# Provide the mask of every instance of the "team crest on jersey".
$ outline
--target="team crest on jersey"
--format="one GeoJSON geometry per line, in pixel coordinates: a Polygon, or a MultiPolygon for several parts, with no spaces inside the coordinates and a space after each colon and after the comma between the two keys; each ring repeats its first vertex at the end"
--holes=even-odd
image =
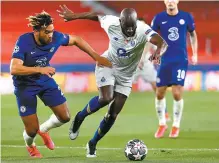
{"type": "Polygon", "coordinates": [[[21,106],[20,109],[20,110],[22,113],[26,112],[26,107],[25,106],[21,106]]]}
{"type": "Polygon", "coordinates": [[[157,77],[156,82],[156,83],[160,83],[161,81],[159,77],[157,77]]]}
{"type": "Polygon", "coordinates": [[[182,26],[183,25],[185,24],[185,20],[184,19],[180,19],[179,22],[182,26]]]}
{"type": "Polygon", "coordinates": [[[101,82],[105,82],[106,80],[103,76],[101,79],[101,82]]]}
{"type": "Polygon", "coordinates": [[[19,46],[16,45],[14,49],[13,53],[15,53],[19,52],[19,46]]]}
{"type": "Polygon", "coordinates": [[[50,50],[50,52],[53,52],[55,48],[56,47],[52,47],[50,50]]]}
{"type": "Polygon", "coordinates": [[[135,40],[133,40],[129,43],[132,44],[130,45],[134,47],[136,43],[135,44],[135,40]]]}

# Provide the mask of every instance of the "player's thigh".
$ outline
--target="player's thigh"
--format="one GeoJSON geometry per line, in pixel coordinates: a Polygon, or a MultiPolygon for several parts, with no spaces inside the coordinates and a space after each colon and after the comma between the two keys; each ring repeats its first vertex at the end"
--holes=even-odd
{"type": "Polygon", "coordinates": [[[39,129],[39,123],[38,119],[37,114],[34,114],[26,116],[21,116],[21,118],[25,127],[26,132],[29,136],[34,137],[39,129]]]}
{"type": "Polygon", "coordinates": [[[112,85],[105,85],[107,86],[103,86],[99,88],[98,87],[99,93],[99,101],[102,105],[106,104],[105,105],[110,103],[113,99],[114,93],[114,86],[112,85]]]}
{"type": "Polygon", "coordinates": [[[161,64],[158,69],[157,73],[156,86],[158,87],[162,87],[171,85],[172,77],[172,68],[170,64],[166,64],[162,63],[161,64]]]}
{"type": "Polygon", "coordinates": [[[15,89],[14,93],[16,97],[16,100],[18,108],[19,115],[22,117],[24,116],[28,116],[36,113],[37,103],[37,98],[36,96],[39,90],[39,88],[35,87],[15,87],[15,89]]]}
{"type": "Polygon", "coordinates": [[[66,99],[63,92],[61,90],[57,83],[56,83],[54,79],[51,79],[44,83],[43,87],[41,91],[38,95],[41,100],[42,100],[45,105],[51,107],[49,108],[58,106],[65,103],[63,102],[66,102],[66,99]]]}
{"type": "Polygon", "coordinates": [[[156,82],[157,75],[157,71],[155,69],[153,65],[146,65],[143,70],[142,76],[145,81],[150,83],[155,82],[156,82]]]}
{"type": "Polygon", "coordinates": [[[114,99],[112,103],[110,105],[108,113],[109,114],[115,118],[116,118],[118,114],[119,114],[123,107],[127,99],[127,96],[118,92],[115,92],[114,95],[114,99]]]}
{"type": "Polygon", "coordinates": [[[115,78],[113,74],[113,70],[112,68],[104,67],[96,66],[95,71],[96,82],[98,87],[98,88],[109,85],[113,85],[114,87],[115,79],[115,78]]]}
{"type": "Polygon", "coordinates": [[[59,120],[60,121],[63,123],[65,123],[69,121],[70,121],[70,112],[67,105],[67,102],[63,102],[65,103],[56,106],[50,107],[51,109],[59,120]]]}
{"type": "Polygon", "coordinates": [[[134,74],[132,79],[133,83],[137,82],[138,78],[141,76],[142,76],[142,70],[138,68],[137,68],[136,72],[134,74]]]}
{"type": "Polygon", "coordinates": [[[69,115],[69,110],[66,103],[66,98],[64,97],[64,93],[63,93],[58,85],[54,80],[55,79],[50,79],[49,81],[45,82],[45,83],[42,90],[38,95],[40,99],[44,102],[45,105],[50,107],[59,120],[63,122],[69,121],[70,113],[69,115]]]}
{"type": "Polygon", "coordinates": [[[113,69],[111,68],[106,67],[102,67],[96,66],[95,72],[96,80],[97,85],[99,90],[99,95],[100,101],[106,102],[110,102],[113,98],[114,89],[115,79],[114,75],[113,74],[113,69]]]}
{"type": "Polygon", "coordinates": [[[188,62],[180,62],[178,63],[174,63],[172,66],[172,85],[179,85],[184,86],[185,78],[186,78],[186,74],[188,67],[188,62]]]}

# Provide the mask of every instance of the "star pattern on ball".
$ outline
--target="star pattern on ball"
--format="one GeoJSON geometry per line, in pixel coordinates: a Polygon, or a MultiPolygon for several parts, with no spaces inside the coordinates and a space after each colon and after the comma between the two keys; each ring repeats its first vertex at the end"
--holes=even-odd
{"type": "Polygon", "coordinates": [[[130,150],[132,149],[128,147],[126,147],[125,152],[127,155],[132,154],[130,150]]]}
{"type": "Polygon", "coordinates": [[[137,160],[141,160],[142,155],[139,154],[139,152],[135,155],[133,155],[136,161],[137,160]]]}
{"type": "Polygon", "coordinates": [[[140,149],[142,145],[141,146],[141,142],[137,142],[136,144],[135,142],[134,148],[140,149]]]}

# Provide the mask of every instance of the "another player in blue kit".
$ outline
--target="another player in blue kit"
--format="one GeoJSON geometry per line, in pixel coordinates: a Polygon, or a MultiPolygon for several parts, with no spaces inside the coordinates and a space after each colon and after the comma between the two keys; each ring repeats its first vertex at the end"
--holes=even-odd
{"type": "Polygon", "coordinates": [[[178,10],[178,0],[164,0],[167,10],[156,15],[152,22],[152,29],[160,32],[160,34],[168,44],[168,48],[164,55],[161,58],[161,64],[158,70],[157,81],[156,104],[156,108],[159,120],[159,127],[155,135],[156,138],[162,138],[167,128],[165,114],[166,103],[164,98],[167,87],[172,86],[172,92],[174,100],[173,107],[173,122],[172,129],[168,137],[174,138],[178,137],[179,133],[180,122],[181,120],[184,102],[182,96],[184,83],[188,66],[188,57],[186,44],[187,32],[189,32],[193,54],[192,59],[193,64],[197,64],[197,54],[198,44],[197,37],[195,29],[195,24],[193,18],[189,13],[182,11],[178,10]]]}
{"type": "Polygon", "coordinates": [[[55,146],[48,133],[50,129],[58,127],[62,125],[70,120],[70,114],[66,103],[66,99],[55,81],[52,77],[55,73],[55,68],[51,67],[49,63],[53,56],[60,46],[70,46],[75,45],[88,54],[100,65],[104,66],[111,67],[111,63],[105,58],[98,55],[84,40],[79,37],[61,33],[54,30],[53,19],[49,14],[44,11],[40,13],[29,17],[28,16],[29,24],[27,24],[33,28],[33,32],[23,34],[19,38],[16,43],[13,53],[10,67],[10,71],[13,76],[13,80],[15,88],[14,94],[15,92],[20,115],[24,124],[25,128],[23,135],[28,151],[31,157],[42,157],[42,156],[35,146],[34,139],[37,133],[43,138],[44,143],[49,149],[53,150],[55,146]],[[45,122],[39,126],[38,118],[36,113],[37,103],[37,96],[43,101],[45,105],[50,107],[54,114],[45,122]]]}

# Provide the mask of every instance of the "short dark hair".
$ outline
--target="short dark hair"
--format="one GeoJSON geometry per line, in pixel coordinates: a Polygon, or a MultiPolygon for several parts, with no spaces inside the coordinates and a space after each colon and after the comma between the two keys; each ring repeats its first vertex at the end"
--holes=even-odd
{"type": "Polygon", "coordinates": [[[35,14],[35,16],[30,16],[27,18],[29,21],[28,26],[30,26],[34,29],[32,30],[39,30],[43,28],[45,28],[51,24],[53,24],[53,19],[50,15],[50,14],[44,11],[43,11],[40,13],[35,14]]]}
{"type": "Polygon", "coordinates": [[[138,20],[140,21],[144,21],[145,23],[145,19],[143,17],[139,17],[138,20]]]}

